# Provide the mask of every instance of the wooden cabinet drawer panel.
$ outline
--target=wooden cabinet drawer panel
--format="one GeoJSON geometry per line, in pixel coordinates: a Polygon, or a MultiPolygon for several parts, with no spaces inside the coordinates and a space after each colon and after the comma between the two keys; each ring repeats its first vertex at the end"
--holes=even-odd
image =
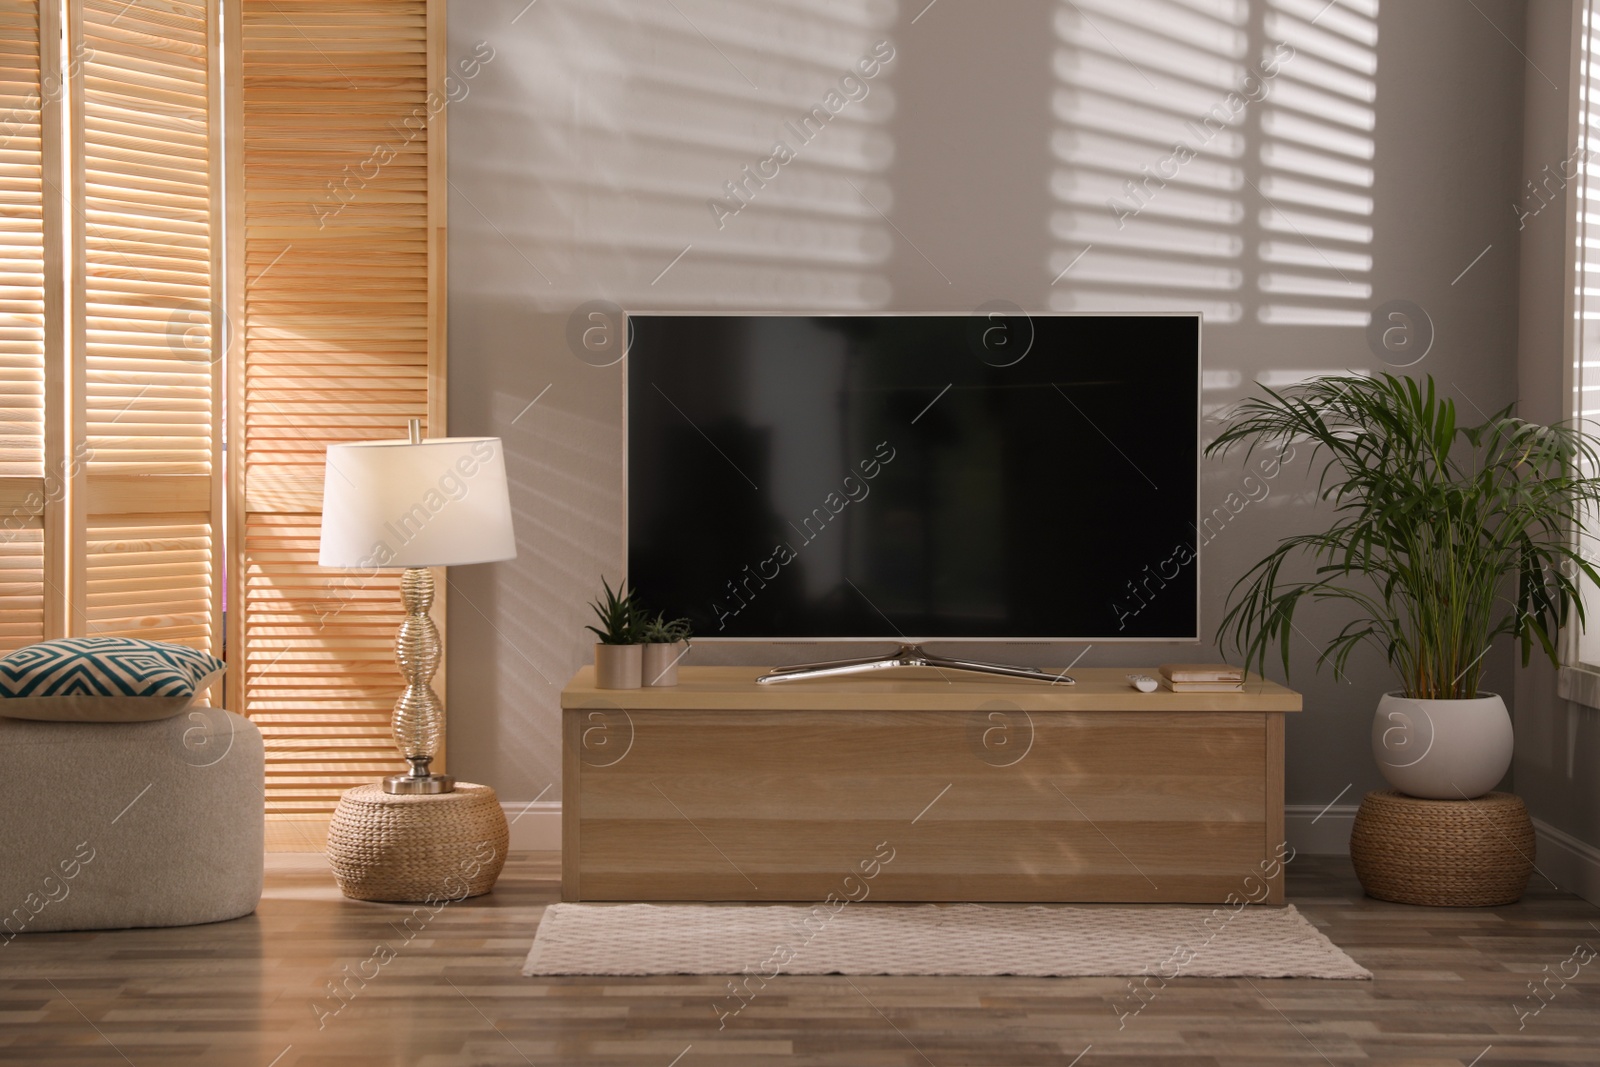
{"type": "Polygon", "coordinates": [[[581,801],[586,826],[606,820],[690,819],[696,822],[728,817],[755,824],[794,819],[796,815],[827,822],[867,819],[911,821],[939,797],[921,823],[957,820],[998,824],[1018,819],[1067,820],[1088,819],[1104,825],[1122,821],[1259,821],[1264,792],[1259,776],[1190,776],[1102,779],[1093,775],[1037,775],[985,769],[986,773],[935,777],[930,774],[872,778],[847,778],[818,773],[799,775],[675,774],[656,776],[613,775],[587,782],[581,801]]]}
{"type": "Polygon", "coordinates": [[[1228,892],[1242,892],[1247,877],[1257,872],[1264,826],[1259,822],[1125,822],[1113,827],[1083,822],[1017,821],[1002,827],[958,822],[907,824],[904,820],[831,823],[797,820],[754,826],[736,819],[682,821],[603,821],[585,826],[584,895],[586,899],[634,899],[678,885],[671,899],[821,900],[830,892],[847,895],[875,865],[870,892],[885,900],[985,900],[1220,900],[1228,892]],[[886,843],[894,857],[887,864],[874,864],[886,843]]]}
{"type": "Polygon", "coordinates": [[[1258,761],[1264,726],[1262,715],[1127,713],[1014,712],[997,721],[983,712],[785,712],[742,716],[724,711],[634,710],[593,708],[568,711],[577,717],[585,774],[608,771],[642,775],[671,773],[715,759],[742,773],[782,773],[794,769],[796,761],[825,756],[828,772],[844,776],[881,776],[938,768],[1023,766],[1035,771],[1122,775],[1232,773],[1240,760],[1258,761]]]}

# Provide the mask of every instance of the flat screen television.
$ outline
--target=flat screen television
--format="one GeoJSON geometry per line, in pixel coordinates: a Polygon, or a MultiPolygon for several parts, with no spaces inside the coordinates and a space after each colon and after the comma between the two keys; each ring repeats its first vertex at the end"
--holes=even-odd
{"type": "Polygon", "coordinates": [[[625,379],[627,580],[649,607],[691,619],[697,640],[1045,641],[1198,640],[1199,315],[905,314],[820,316],[662,313],[629,315],[625,379]]]}

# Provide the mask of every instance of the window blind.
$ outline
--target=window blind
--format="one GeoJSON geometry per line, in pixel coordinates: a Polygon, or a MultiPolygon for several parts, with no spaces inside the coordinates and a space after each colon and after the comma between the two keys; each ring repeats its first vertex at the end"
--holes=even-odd
{"type": "MultiPolygon", "coordinates": [[[[1585,0],[1581,3],[1576,86],[1576,139],[1568,159],[1547,168],[1528,182],[1517,210],[1523,214],[1523,225],[1571,180],[1575,242],[1572,326],[1572,413],[1589,432],[1600,432],[1600,215],[1596,206],[1600,201],[1600,70],[1595,66],[1600,54],[1600,0],[1585,0]]],[[[1576,648],[1569,651],[1569,659],[1600,669],[1600,626],[1596,626],[1592,622],[1581,636],[1572,628],[1576,648]]],[[[1586,558],[1600,558],[1600,540],[1590,533],[1582,547],[1586,558]]],[[[1586,592],[1591,611],[1597,603],[1592,589],[1586,592]]],[[[1591,517],[1589,530],[1596,529],[1591,517]]]]}
{"type": "Polygon", "coordinates": [[[317,566],[324,453],[328,443],[404,437],[408,417],[421,418],[430,436],[444,435],[444,120],[441,89],[444,36],[442,3],[415,0],[245,0],[239,6],[240,90],[236,97],[242,179],[235,202],[241,229],[239,317],[243,345],[232,388],[241,424],[233,460],[239,537],[233,562],[234,643],[242,650],[244,670],[232,672],[238,701],[267,738],[268,820],[325,822],[342,791],[400,769],[390,733],[391,709],[402,687],[393,654],[401,616],[397,573],[340,573],[317,566]]]}

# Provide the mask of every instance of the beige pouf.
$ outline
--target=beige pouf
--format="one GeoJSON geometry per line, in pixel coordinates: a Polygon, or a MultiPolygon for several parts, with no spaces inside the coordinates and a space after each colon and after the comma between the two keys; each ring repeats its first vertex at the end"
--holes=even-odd
{"type": "Polygon", "coordinates": [[[1514,903],[1522,896],[1534,866],[1536,842],[1530,818],[1522,801],[1512,794],[1495,792],[1471,800],[1445,801],[1414,798],[1390,789],[1367,793],[1356,816],[1351,839],[1351,856],[1360,882],[1368,894],[1379,899],[1410,904],[1465,907],[1514,903]]]}
{"type": "Polygon", "coordinates": [[[329,827],[327,856],[342,893],[353,899],[396,902],[460,900],[490,892],[503,867],[509,843],[509,828],[493,788],[462,782],[450,793],[431,795],[387,795],[377,783],[348,790],[340,800],[329,827]]]}
{"type": "Polygon", "coordinates": [[[42,932],[191,925],[238,918],[254,911],[263,889],[264,755],[262,734],[250,721],[225,711],[197,706],[168,719],[126,723],[53,722],[0,719],[0,894],[0,951],[16,935],[42,932]]]}

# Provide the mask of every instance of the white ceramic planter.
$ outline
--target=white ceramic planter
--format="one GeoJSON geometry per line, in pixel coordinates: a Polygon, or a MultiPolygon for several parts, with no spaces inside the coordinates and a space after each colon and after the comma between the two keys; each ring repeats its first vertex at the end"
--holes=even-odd
{"type": "Polygon", "coordinates": [[[642,646],[642,683],[648,687],[668,687],[677,685],[678,664],[688,648],[686,640],[670,643],[648,643],[642,646]]]}
{"type": "Polygon", "coordinates": [[[1380,700],[1372,731],[1372,751],[1387,782],[1402,793],[1423,799],[1454,800],[1477,798],[1492,790],[1510,767],[1513,750],[1513,728],[1502,698],[1492,693],[1469,699],[1415,699],[1391,692],[1380,700]]]}
{"type": "Polygon", "coordinates": [[[642,669],[642,646],[637,644],[623,645],[595,643],[595,675],[597,688],[614,689],[635,689],[641,687],[642,669]]]}

